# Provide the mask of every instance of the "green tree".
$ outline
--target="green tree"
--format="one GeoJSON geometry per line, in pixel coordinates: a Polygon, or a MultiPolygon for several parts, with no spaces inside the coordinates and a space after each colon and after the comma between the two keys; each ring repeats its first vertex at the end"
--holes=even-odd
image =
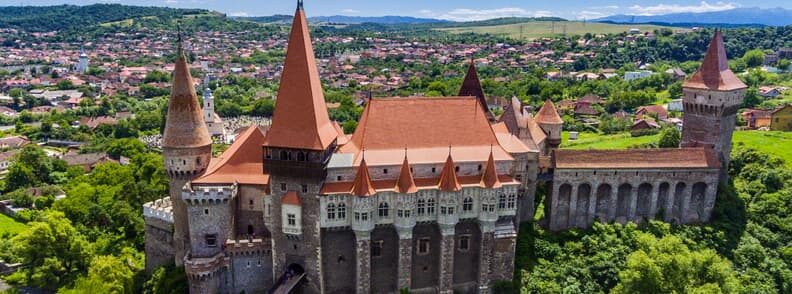
{"type": "Polygon", "coordinates": [[[658,145],[659,148],[678,148],[680,145],[681,135],[678,129],[672,126],[673,127],[666,127],[661,131],[659,140],[658,145]]]}
{"type": "Polygon", "coordinates": [[[742,59],[743,59],[747,66],[753,68],[753,67],[757,67],[763,65],[765,60],[765,55],[763,51],[761,50],[755,49],[757,50],[752,50],[745,53],[742,59]]]}

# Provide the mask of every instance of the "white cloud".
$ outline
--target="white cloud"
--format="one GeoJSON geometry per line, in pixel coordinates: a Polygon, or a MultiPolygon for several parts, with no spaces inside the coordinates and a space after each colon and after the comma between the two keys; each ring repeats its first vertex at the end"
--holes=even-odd
{"type": "Polygon", "coordinates": [[[250,15],[246,12],[231,12],[227,14],[232,17],[247,17],[250,15]]]}
{"type": "Polygon", "coordinates": [[[433,11],[432,10],[424,9],[423,10],[419,10],[418,13],[424,15],[429,15],[433,14],[433,11]]]}
{"type": "Polygon", "coordinates": [[[733,3],[719,2],[713,4],[703,1],[698,5],[689,5],[667,4],[659,4],[651,6],[646,6],[634,5],[629,8],[632,13],[639,15],[656,15],[674,13],[686,13],[684,12],[696,13],[718,11],[734,9],[738,7],[738,5],[733,3]]]}
{"type": "Polygon", "coordinates": [[[168,4],[177,4],[178,2],[178,0],[165,0],[165,3],[168,4]]]}
{"type": "Polygon", "coordinates": [[[574,17],[579,20],[586,19],[591,20],[589,19],[594,19],[604,17],[608,15],[607,13],[596,11],[591,11],[585,10],[577,13],[574,17]]]}
{"type": "Polygon", "coordinates": [[[455,21],[475,21],[506,17],[539,17],[550,16],[553,14],[549,11],[530,11],[522,8],[512,7],[505,7],[507,8],[487,9],[468,9],[464,8],[454,9],[447,12],[434,15],[437,18],[455,21]]]}
{"type": "Polygon", "coordinates": [[[341,10],[342,13],[347,14],[359,14],[360,12],[359,10],[351,9],[345,9],[341,10]]]}

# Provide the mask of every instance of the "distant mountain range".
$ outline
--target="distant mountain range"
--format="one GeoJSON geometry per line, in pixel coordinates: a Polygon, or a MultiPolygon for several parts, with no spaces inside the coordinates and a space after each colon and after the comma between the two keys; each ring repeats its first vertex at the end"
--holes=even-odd
{"type": "Polygon", "coordinates": [[[757,8],[737,8],[735,9],[714,12],[694,13],[677,13],[662,15],[647,16],[631,15],[618,15],[610,16],[594,20],[594,21],[620,23],[644,23],[689,24],[716,24],[739,25],[752,25],[781,26],[792,25],[792,10],[780,8],[765,9],[757,8]]]}

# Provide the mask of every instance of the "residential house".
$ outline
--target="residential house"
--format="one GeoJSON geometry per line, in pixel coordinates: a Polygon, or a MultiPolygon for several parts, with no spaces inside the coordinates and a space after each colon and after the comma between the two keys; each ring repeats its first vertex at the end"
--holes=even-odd
{"type": "Polygon", "coordinates": [[[665,73],[666,73],[672,76],[674,79],[679,81],[687,79],[686,78],[686,73],[679,68],[677,67],[666,70],[665,73]]]}
{"type": "Polygon", "coordinates": [[[782,94],[782,90],[778,87],[774,87],[764,86],[765,87],[760,87],[758,90],[758,94],[762,97],[766,99],[774,99],[781,95],[782,94]]]}
{"type": "Polygon", "coordinates": [[[31,142],[27,137],[23,136],[12,136],[10,137],[0,138],[0,149],[17,149],[25,146],[31,143],[31,142]]]}
{"type": "Polygon", "coordinates": [[[637,119],[633,124],[631,128],[631,132],[647,130],[656,129],[660,129],[661,127],[660,125],[653,121],[648,119],[637,119]]]}
{"type": "Polygon", "coordinates": [[[668,118],[668,111],[661,105],[651,105],[649,106],[643,106],[638,108],[635,114],[637,118],[643,118],[648,115],[656,115],[657,119],[664,120],[668,118]]]}
{"type": "Polygon", "coordinates": [[[746,124],[746,127],[750,129],[758,129],[764,127],[770,127],[771,123],[771,111],[762,110],[756,109],[748,109],[742,113],[742,117],[746,124]]]}
{"type": "Polygon", "coordinates": [[[771,123],[770,128],[774,131],[792,131],[792,104],[788,104],[773,111],[771,115],[771,123]]]}
{"type": "Polygon", "coordinates": [[[91,171],[99,164],[107,162],[118,162],[105,153],[88,153],[86,154],[68,154],[64,155],[61,159],[65,161],[70,166],[80,166],[87,172],[91,171]]]}
{"type": "Polygon", "coordinates": [[[684,111],[683,99],[679,98],[681,99],[675,99],[668,103],[667,106],[667,110],[669,111],[673,111],[680,112],[684,111]]]}

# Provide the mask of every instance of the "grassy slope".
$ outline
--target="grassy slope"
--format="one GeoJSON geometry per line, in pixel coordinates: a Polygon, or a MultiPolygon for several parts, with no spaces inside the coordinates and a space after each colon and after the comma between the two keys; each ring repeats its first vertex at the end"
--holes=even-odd
{"type": "MultiPolygon", "coordinates": [[[[733,139],[734,145],[742,145],[783,158],[792,168],[792,137],[792,132],[770,132],[748,131],[736,131],[733,139]]],[[[659,135],[633,138],[628,133],[613,135],[601,135],[589,133],[581,133],[579,139],[571,142],[567,140],[568,134],[564,133],[562,148],[577,149],[622,149],[637,145],[658,141],[659,135]]]]}
{"type": "Polygon", "coordinates": [[[0,235],[4,235],[5,233],[9,233],[14,236],[28,227],[24,224],[20,223],[15,220],[14,219],[0,213],[0,235]]]}
{"type": "Polygon", "coordinates": [[[574,21],[564,22],[555,22],[555,30],[553,30],[553,22],[545,21],[536,21],[527,23],[504,25],[452,28],[440,29],[453,33],[484,33],[496,35],[507,36],[514,38],[521,38],[520,30],[522,26],[522,38],[529,39],[557,36],[563,34],[565,24],[567,35],[583,35],[587,33],[598,34],[615,34],[625,32],[632,28],[637,28],[643,31],[651,31],[664,27],[651,25],[622,25],[599,23],[587,23],[574,21]]]}

